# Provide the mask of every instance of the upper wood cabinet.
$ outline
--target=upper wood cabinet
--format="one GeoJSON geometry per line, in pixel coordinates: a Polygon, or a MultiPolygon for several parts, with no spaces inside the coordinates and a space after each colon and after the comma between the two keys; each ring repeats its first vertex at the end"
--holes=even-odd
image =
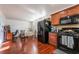
{"type": "Polygon", "coordinates": [[[60,18],[67,16],[67,11],[61,11],[60,14],[60,18]]]}
{"type": "Polygon", "coordinates": [[[74,7],[72,7],[70,8],[59,12],[55,14],[52,14],[51,17],[51,21],[53,25],[59,25],[60,23],[60,18],[67,16],[76,15],[74,14],[79,14],[79,5],[78,5],[74,7]]]}
{"type": "Polygon", "coordinates": [[[52,15],[51,20],[52,24],[54,25],[58,25],[59,24],[60,14],[54,14],[56,15],[52,15]]]}
{"type": "Polygon", "coordinates": [[[75,14],[79,14],[79,6],[77,6],[73,8],[67,10],[67,15],[70,16],[75,14]]]}
{"type": "Polygon", "coordinates": [[[62,11],[58,13],[51,16],[51,21],[53,25],[59,25],[60,23],[60,18],[63,17],[67,16],[67,12],[66,11],[62,11]]]}

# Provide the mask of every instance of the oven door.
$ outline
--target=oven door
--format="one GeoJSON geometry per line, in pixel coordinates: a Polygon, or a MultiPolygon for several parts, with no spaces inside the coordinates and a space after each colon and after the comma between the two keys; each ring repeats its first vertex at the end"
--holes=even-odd
{"type": "Polygon", "coordinates": [[[78,44],[77,43],[78,41],[76,40],[78,39],[73,36],[69,35],[61,35],[60,41],[59,39],[60,43],[59,41],[60,44],[61,45],[65,46],[65,47],[73,50],[77,48],[78,44]]]}

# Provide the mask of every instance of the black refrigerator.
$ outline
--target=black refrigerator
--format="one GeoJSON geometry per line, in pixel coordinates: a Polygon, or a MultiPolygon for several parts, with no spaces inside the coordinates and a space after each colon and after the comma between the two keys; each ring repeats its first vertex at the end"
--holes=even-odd
{"type": "Polygon", "coordinates": [[[38,24],[38,41],[42,42],[43,43],[48,43],[49,37],[49,33],[51,30],[51,22],[47,20],[41,20],[43,21],[39,21],[38,24]]]}

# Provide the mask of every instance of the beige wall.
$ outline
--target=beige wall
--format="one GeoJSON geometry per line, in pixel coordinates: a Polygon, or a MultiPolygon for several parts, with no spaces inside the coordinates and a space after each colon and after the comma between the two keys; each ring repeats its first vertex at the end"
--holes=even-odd
{"type": "Polygon", "coordinates": [[[62,25],[54,26],[59,29],[65,28],[68,27],[66,28],[70,27],[68,28],[73,27],[79,28],[79,24],[73,24],[69,25],[62,25]]]}

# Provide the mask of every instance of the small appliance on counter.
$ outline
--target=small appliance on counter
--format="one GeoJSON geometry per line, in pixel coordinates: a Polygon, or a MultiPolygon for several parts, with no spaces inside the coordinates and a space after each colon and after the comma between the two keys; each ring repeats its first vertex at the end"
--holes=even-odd
{"type": "Polygon", "coordinates": [[[58,30],[55,26],[51,25],[51,32],[58,33],[58,30]]]}
{"type": "Polygon", "coordinates": [[[58,37],[58,41],[57,46],[58,44],[58,49],[60,49],[66,52],[67,53],[79,53],[79,28],[63,28],[60,32],[59,30],[58,37]]]}

